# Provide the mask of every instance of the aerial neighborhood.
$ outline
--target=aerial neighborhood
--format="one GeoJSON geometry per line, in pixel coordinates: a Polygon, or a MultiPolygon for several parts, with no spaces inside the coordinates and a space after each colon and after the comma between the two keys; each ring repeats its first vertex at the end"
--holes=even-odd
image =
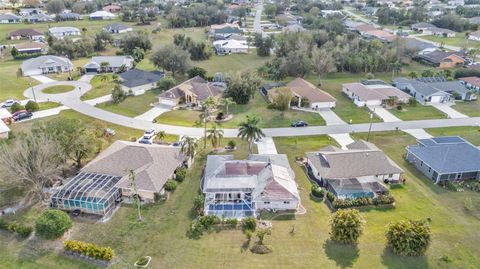
{"type": "Polygon", "coordinates": [[[0,268],[391,268],[480,268],[478,245],[480,238],[480,21],[480,1],[306,0],[154,1],[0,0],[0,243],[0,268]]]}

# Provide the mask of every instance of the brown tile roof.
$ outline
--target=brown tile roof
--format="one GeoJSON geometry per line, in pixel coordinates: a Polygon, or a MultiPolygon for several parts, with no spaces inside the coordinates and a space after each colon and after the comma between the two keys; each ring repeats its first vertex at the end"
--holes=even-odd
{"type": "Polygon", "coordinates": [[[17,48],[17,50],[34,49],[43,49],[47,46],[45,44],[38,42],[26,42],[24,43],[14,44],[15,48],[17,48]]]}
{"type": "Polygon", "coordinates": [[[287,84],[286,86],[291,89],[293,93],[302,97],[303,98],[307,97],[310,103],[319,102],[334,102],[337,100],[333,96],[321,90],[311,83],[301,78],[297,78],[287,84]]]}
{"type": "Polygon", "coordinates": [[[123,141],[116,141],[82,169],[82,172],[88,172],[123,177],[117,184],[117,187],[130,189],[130,182],[128,176],[128,170],[133,169],[136,175],[136,183],[139,190],[155,192],[159,192],[167,180],[183,162],[185,158],[180,152],[179,147],[173,147],[157,145],[147,145],[123,141]]]}
{"type": "Polygon", "coordinates": [[[473,77],[468,77],[458,78],[458,80],[463,81],[474,86],[479,87],[480,87],[480,78],[475,76],[471,76],[473,77]]]}
{"type": "Polygon", "coordinates": [[[29,28],[25,28],[27,29],[20,29],[10,32],[9,36],[11,37],[14,36],[23,36],[27,37],[28,36],[43,35],[43,33],[37,30],[29,28]]]}
{"type": "Polygon", "coordinates": [[[185,96],[185,90],[189,90],[196,96],[198,101],[202,101],[211,96],[219,97],[223,94],[224,90],[223,88],[216,86],[209,82],[199,76],[190,79],[160,94],[159,97],[163,98],[172,99],[176,99],[185,96]]]}

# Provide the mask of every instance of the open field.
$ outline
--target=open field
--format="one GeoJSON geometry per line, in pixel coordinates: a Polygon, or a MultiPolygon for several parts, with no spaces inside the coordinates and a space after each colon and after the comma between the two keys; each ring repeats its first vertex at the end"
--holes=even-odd
{"type": "MultiPolygon", "coordinates": [[[[226,128],[237,128],[239,124],[245,120],[247,115],[253,115],[260,118],[260,127],[286,127],[290,126],[292,120],[305,120],[311,125],[325,125],[325,122],[319,114],[307,112],[290,110],[284,112],[267,108],[267,104],[263,96],[257,91],[254,98],[250,100],[249,104],[245,105],[231,105],[229,108],[229,112],[235,116],[230,120],[225,122],[219,123],[219,126],[226,128]]],[[[173,111],[162,114],[155,120],[160,123],[185,126],[196,126],[201,112],[189,110],[173,110],[173,111]]]]}
{"type": "Polygon", "coordinates": [[[111,102],[102,103],[97,105],[99,108],[115,113],[123,115],[130,117],[134,117],[139,115],[151,109],[151,104],[156,102],[159,100],[155,97],[159,94],[154,90],[150,90],[144,94],[137,96],[131,96],[127,97],[124,101],[118,104],[115,104],[111,102]]]}
{"type": "Polygon", "coordinates": [[[10,60],[4,60],[0,62],[0,72],[1,76],[0,91],[0,102],[10,98],[19,99],[24,99],[23,95],[23,91],[29,87],[30,81],[34,85],[38,85],[37,81],[29,78],[23,77],[17,77],[17,71],[20,67],[22,61],[10,60]]]}
{"type": "Polygon", "coordinates": [[[395,108],[389,109],[392,114],[404,121],[414,120],[438,119],[447,118],[446,114],[445,114],[432,106],[424,106],[420,104],[413,105],[403,104],[400,111],[395,108]]]}
{"type": "Polygon", "coordinates": [[[471,117],[480,117],[480,101],[478,100],[474,101],[466,102],[458,102],[458,100],[452,108],[464,114],[471,117]]]}

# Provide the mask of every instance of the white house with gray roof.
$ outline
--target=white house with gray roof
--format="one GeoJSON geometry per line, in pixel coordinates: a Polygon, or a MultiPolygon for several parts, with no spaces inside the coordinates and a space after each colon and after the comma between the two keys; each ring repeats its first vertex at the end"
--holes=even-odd
{"type": "Polygon", "coordinates": [[[56,38],[63,39],[64,37],[75,36],[79,36],[82,34],[81,33],[80,29],[73,27],[50,27],[49,30],[50,35],[56,38]]]}
{"type": "Polygon", "coordinates": [[[166,75],[162,72],[158,71],[146,71],[139,69],[131,69],[131,70],[124,72],[119,75],[122,81],[121,84],[123,90],[128,92],[131,91],[135,95],[143,94],[145,91],[150,90],[157,87],[157,83],[166,75]]]}
{"type": "Polygon", "coordinates": [[[295,211],[300,204],[300,198],[295,180],[295,175],[289,164],[286,155],[274,154],[260,154],[256,155],[249,155],[246,160],[234,160],[233,155],[209,155],[207,161],[201,185],[201,189],[205,195],[205,203],[204,207],[205,215],[215,215],[221,217],[238,219],[250,216],[255,216],[259,210],[270,210],[295,211]]]}
{"type": "Polygon", "coordinates": [[[466,140],[457,136],[451,137],[435,137],[427,139],[421,139],[417,140],[418,144],[407,146],[406,160],[412,164],[428,178],[435,183],[446,181],[475,179],[480,180],[480,149],[466,140]]]}
{"type": "Polygon", "coordinates": [[[134,61],[132,57],[128,55],[124,56],[98,56],[92,57],[91,61],[84,65],[85,72],[122,72],[130,70],[133,66],[134,61]],[[105,63],[105,68],[101,68],[103,63],[105,63]]]}
{"type": "Polygon", "coordinates": [[[44,55],[46,56],[41,56],[33,58],[26,60],[22,63],[21,68],[23,76],[27,76],[38,75],[53,73],[59,73],[72,71],[74,66],[70,60],[66,58],[52,55],[44,55]]]}
{"type": "Polygon", "coordinates": [[[108,32],[112,34],[119,34],[128,32],[133,30],[131,27],[123,24],[118,23],[114,23],[112,24],[106,25],[103,29],[108,32]]]}
{"type": "Polygon", "coordinates": [[[346,146],[347,149],[343,149],[333,146],[328,146],[319,150],[318,152],[311,152],[307,153],[307,166],[309,175],[315,179],[320,185],[325,187],[339,199],[366,197],[374,197],[375,195],[388,193],[388,188],[383,184],[388,183],[399,183],[402,177],[403,170],[387,156],[376,146],[363,140],[359,140],[346,146]]]}
{"type": "Polygon", "coordinates": [[[0,14],[0,24],[20,23],[21,19],[22,18],[11,13],[3,13],[5,14],[0,14]]]}

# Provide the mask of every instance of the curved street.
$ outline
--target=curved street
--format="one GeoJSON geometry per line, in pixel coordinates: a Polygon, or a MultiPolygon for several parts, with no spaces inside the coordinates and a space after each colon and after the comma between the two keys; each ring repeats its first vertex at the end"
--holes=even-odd
{"type": "MultiPolygon", "coordinates": [[[[128,117],[100,109],[81,100],[80,97],[86,92],[91,89],[91,85],[83,81],[56,81],[35,86],[24,91],[24,95],[32,100],[34,96],[33,91],[37,100],[57,102],[78,112],[97,119],[123,126],[136,129],[145,130],[150,128],[176,135],[185,135],[197,137],[203,136],[203,128],[178,126],[154,123],[145,120],[128,117]],[[48,94],[41,92],[46,88],[57,85],[71,85],[76,88],[69,92],[58,94],[48,94]]],[[[355,132],[369,132],[370,124],[366,123],[364,124],[343,124],[324,126],[316,126],[297,128],[285,127],[287,128],[264,128],[263,130],[267,137],[280,137],[335,134],[343,134],[355,132]]],[[[429,128],[451,127],[464,126],[480,126],[480,117],[473,118],[440,119],[373,123],[370,131],[390,131],[429,128]]],[[[237,129],[224,129],[224,137],[236,137],[238,132],[237,129]]]]}

